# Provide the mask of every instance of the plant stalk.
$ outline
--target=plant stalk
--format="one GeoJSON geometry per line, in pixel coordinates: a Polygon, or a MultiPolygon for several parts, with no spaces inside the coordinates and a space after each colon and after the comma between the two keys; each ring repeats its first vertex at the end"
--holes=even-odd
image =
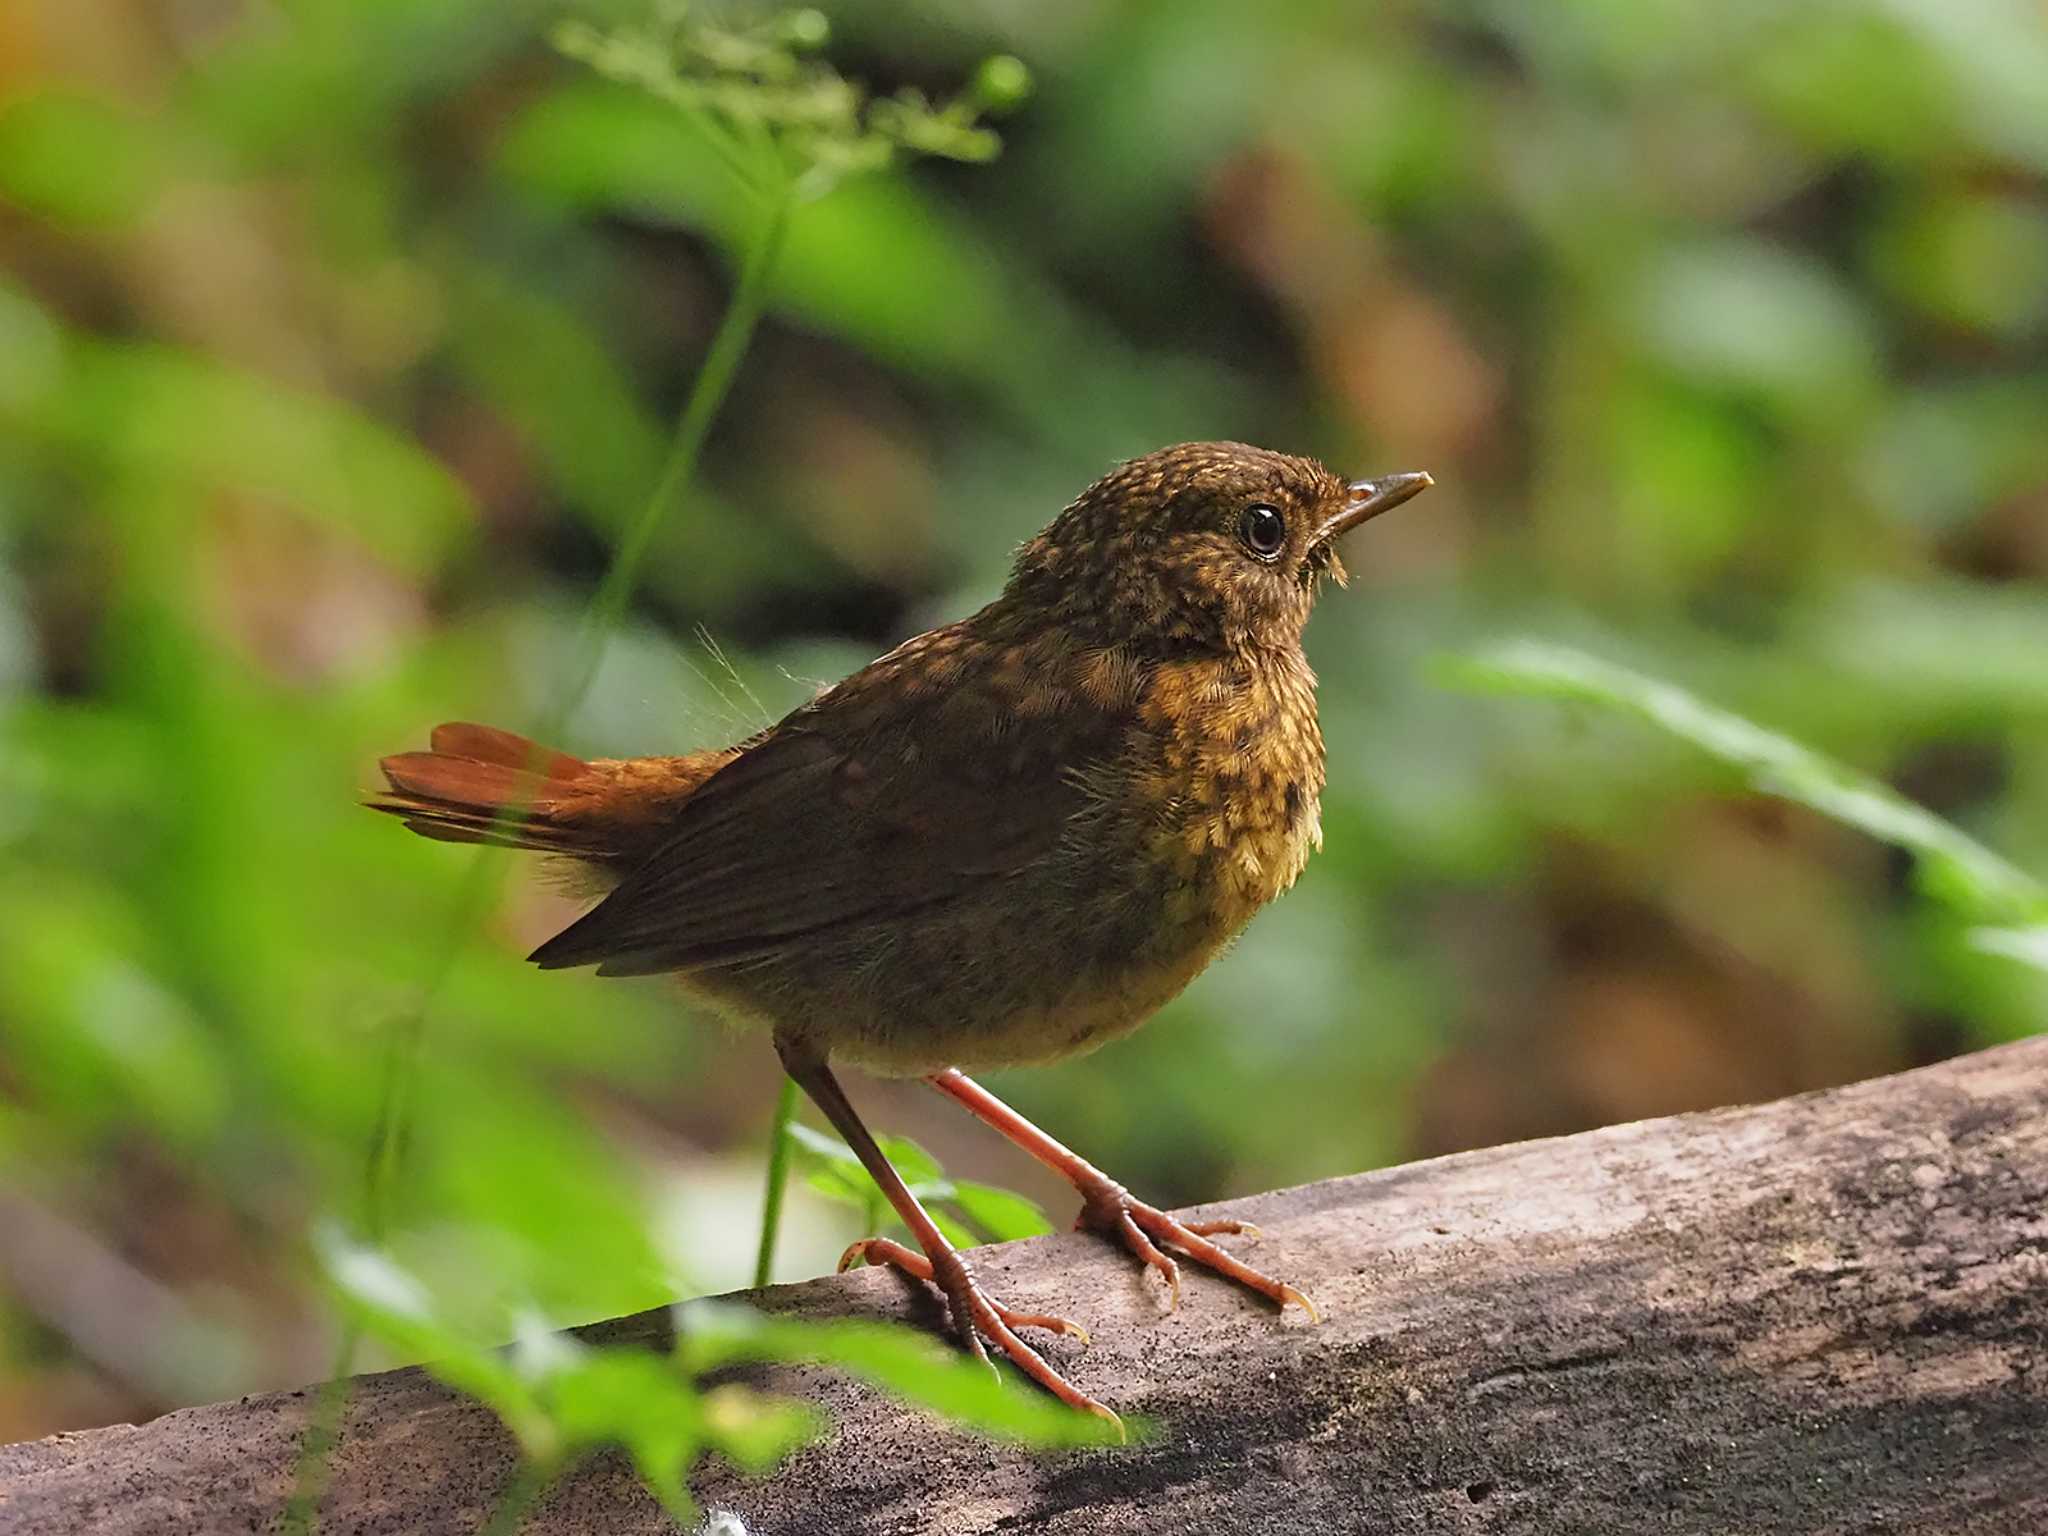
{"type": "Polygon", "coordinates": [[[782,1211],[791,1163],[791,1139],[789,1133],[797,1108],[798,1087],[794,1079],[784,1075],[774,1114],[763,1203],[762,1222],[753,1285],[757,1290],[770,1285],[782,1211]]]}

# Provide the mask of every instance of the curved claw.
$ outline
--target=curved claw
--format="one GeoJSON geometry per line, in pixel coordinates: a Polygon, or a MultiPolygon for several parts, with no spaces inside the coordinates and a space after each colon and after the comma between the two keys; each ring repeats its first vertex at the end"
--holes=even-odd
{"type": "Polygon", "coordinates": [[[1164,1245],[1282,1306],[1299,1305],[1313,1321],[1320,1323],[1320,1313],[1300,1290],[1251,1267],[1208,1240],[1212,1235],[1262,1235],[1251,1224],[1228,1219],[1185,1223],[1131,1196],[1122,1186],[1091,1169],[1074,1180],[1083,1197],[1083,1209],[1076,1224],[1119,1238],[1132,1253],[1161,1273],[1167,1281],[1171,1306],[1177,1307],[1180,1297],[1178,1264],[1162,1250],[1164,1245]]]}
{"type": "Polygon", "coordinates": [[[1225,1219],[1209,1221],[1184,1223],[1186,1230],[1200,1236],[1207,1237],[1219,1235],[1241,1235],[1256,1241],[1264,1238],[1263,1230],[1252,1223],[1235,1220],[1225,1219]]]}
{"type": "Polygon", "coordinates": [[[1129,1436],[1123,1421],[1112,1409],[1091,1399],[1086,1406],[1088,1411],[1105,1420],[1113,1428],[1118,1444],[1129,1444],[1129,1436]]]}
{"type": "Polygon", "coordinates": [[[1092,1344],[1092,1336],[1084,1326],[1075,1321],[1057,1315],[1018,1313],[991,1299],[991,1303],[1005,1324],[1012,1329],[1029,1327],[1057,1333],[1075,1339],[1084,1347],[1092,1344]]]}
{"type": "Polygon", "coordinates": [[[861,1239],[851,1244],[844,1250],[837,1263],[836,1273],[844,1273],[859,1265],[874,1262],[869,1253],[870,1245],[878,1245],[886,1240],[878,1239],[861,1239]]]}
{"type": "Polygon", "coordinates": [[[1297,1305],[1306,1313],[1312,1323],[1319,1326],[1322,1320],[1319,1311],[1304,1293],[1291,1285],[1283,1284],[1281,1302],[1282,1307],[1289,1303],[1297,1305]]]}

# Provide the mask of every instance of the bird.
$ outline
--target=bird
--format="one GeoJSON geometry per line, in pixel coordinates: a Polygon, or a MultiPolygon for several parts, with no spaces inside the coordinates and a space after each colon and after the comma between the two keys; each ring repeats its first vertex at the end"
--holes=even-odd
{"type": "Polygon", "coordinates": [[[970,1074],[1063,1060],[1129,1033],[1185,988],[1265,905],[1293,885],[1320,842],[1325,752],[1302,634],[1321,587],[1345,581],[1338,538],[1433,484],[1421,471],[1347,481],[1316,460],[1230,441],[1171,445],[1121,464],[1089,486],[1019,550],[1001,593],[975,614],[912,637],[743,742],[682,755],[586,760],[492,727],[454,722],[432,730],[429,749],[383,758],[384,790],[366,803],[432,840],[509,846],[555,856],[600,900],[530,955],[543,970],[594,966],[600,976],[672,975],[700,1003],[768,1033],[783,1065],[867,1168],[918,1246],[864,1238],[845,1261],[886,1264],[936,1289],[965,1348],[986,1361],[990,1345],[1064,1403],[1117,1421],[1021,1336],[1029,1328],[1087,1338],[1070,1319],[1016,1311],[989,1293],[894,1169],[842,1090],[837,1068],[922,1079],[1071,1182],[1082,1200],[1077,1226],[1107,1235],[1156,1272],[1177,1304],[1182,1260],[1198,1263],[1278,1305],[1316,1311],[1300,1289],[1257,1270],[1213,1240],[1248,1230],[1235,1221],[1184,1222],[1149,1204],[985,1090],[970,1074]]]}

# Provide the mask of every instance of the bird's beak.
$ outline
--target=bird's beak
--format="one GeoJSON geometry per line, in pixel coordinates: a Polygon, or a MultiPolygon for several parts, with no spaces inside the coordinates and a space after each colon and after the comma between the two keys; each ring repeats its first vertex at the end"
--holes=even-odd
{"type": "Polygon", "coordinates": [[[1433,485],[1433,478],[1426,472],[1406,472],[1350,483],[1347,487],[1349,495],[1343,508],[1316,531],[1315,543],[1319,545],[1329,542],[1381,513],[1401,504],[1433,485]]]}

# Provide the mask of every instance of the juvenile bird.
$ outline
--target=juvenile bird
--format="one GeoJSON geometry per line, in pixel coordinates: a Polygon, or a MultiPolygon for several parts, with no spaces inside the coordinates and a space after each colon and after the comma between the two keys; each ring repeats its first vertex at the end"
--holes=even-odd
{"type": "Polygon", "coordinates": [[[1119,1240],[1178,1291],[1177,1252],[1282,1305],[1308,1300],[1210,1241],[1238,1223],[1185,1224],[1148,1204],[987,1093],[964,1073],[1062,1059],[1127,1033],[1185,987],[1262,906],[1292,885],[1319,839],[1325,754],[1301,636],[1322,579],[1343,580],[1336,538],[1432,484],[1421,472],[1347,482],[1314,461],[1232,442],[1167,447],[1122,465],[1088,488],[1020,552],[1003,593],[974,615],[912,638],[746,742],[684,756],[585,761],[488,727],[451,723],[434,731],[430,750],[383,759],[389,792],[369,802],[429,838],[509,845],[567,857],[610,894],[530,957],[545,969],[595,965],[602,976],[674,973],[700,1000],[769,1029],[782,1062],[863,1161],[922,1250],[871,1238],[850,1252],[935,1285],[967,1347],[985,1357],[984,1337],[1061,1400],[1113,1418],[1017,1336],[1027,1326],[1086,1336],[1066,1319],[1017,1313],[986,1293],[877,1147],[833,1075],[836,1062],[925,1080],[1071,1181],[1083,1200],[1079,1223],[1119,1240]]]}

